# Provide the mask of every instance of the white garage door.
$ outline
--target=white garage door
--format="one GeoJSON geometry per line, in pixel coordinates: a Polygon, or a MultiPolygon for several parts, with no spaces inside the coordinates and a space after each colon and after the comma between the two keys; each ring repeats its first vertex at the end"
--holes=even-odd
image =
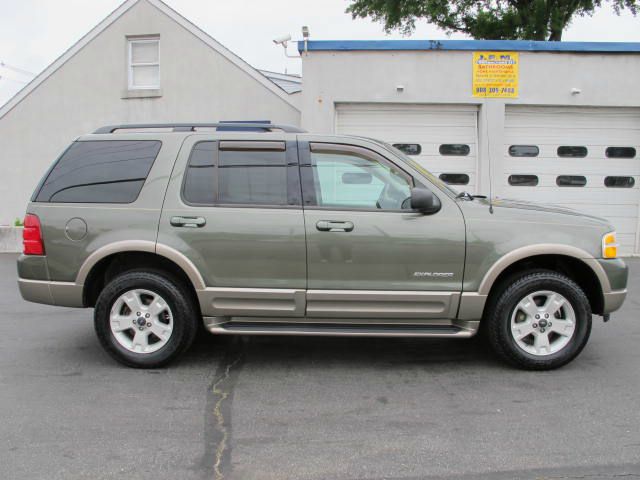
{"type": "Polygon", "coordinates": [[[360,135],[379,139],[395,145],[414,158],[426,168],[457,189],[475,193],[477,173],[477,108],[472,106],[377,104],[337,104],[336,133],[360,135]]]}
{"type": "Polygon", "coordinates": [[[622,252],[627,253],[635,252],[640,191],[640,109],[623,108],[530,107],[507,106],[505,124],[505,154],[500,189],[503,197],[558,204],[609,219],[616,227],[622,252]]]}

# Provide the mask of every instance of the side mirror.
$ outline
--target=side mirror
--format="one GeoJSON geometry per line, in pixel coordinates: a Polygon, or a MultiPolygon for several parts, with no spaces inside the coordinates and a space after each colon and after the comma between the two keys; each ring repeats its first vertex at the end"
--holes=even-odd
{"type": "Polygon", "coordinates": [[[431,191],[425,188],[413,188],[411,191],[411,202],[410,204],[411,208],[425,214],[433,214],[439,211],[441,207],[441,202],[431,191]]]}

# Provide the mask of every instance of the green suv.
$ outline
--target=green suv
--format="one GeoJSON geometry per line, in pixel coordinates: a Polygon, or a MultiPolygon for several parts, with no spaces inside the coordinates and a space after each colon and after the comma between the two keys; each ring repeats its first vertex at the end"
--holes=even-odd
{"type": "Polygon", "coordinates": [[[455,191],[398,150],[385,143],[362,137],[308,134],[294,127],[266,124],[174,124],[107,126],[74,141],[44,176],[28,205],[24,231],[24,252],[18,260],[19,288],[25,300],[67,307],[94,307],[95,330],[102,345],[116,360],[133,367],[157,367],[168,363],[189,348],[201,324],[213,334],[249,334],[469,338],[481,329],[499,355],[512,364],[525,369],[551,369],[567,363],[579,354],[589,338],[593,313],[607,317],[625,301],[628,271],[617,255],[616,235],[610,222],[562,208],[505,200],[492,200],[455,191]]]}

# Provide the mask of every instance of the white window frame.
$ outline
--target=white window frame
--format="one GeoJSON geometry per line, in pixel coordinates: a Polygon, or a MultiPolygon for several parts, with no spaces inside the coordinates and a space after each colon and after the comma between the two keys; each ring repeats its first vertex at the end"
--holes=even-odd
{"type": "Polygon", "coordinates": [[[160,36],[154,36],[152,37],[142,37],[128,38],[128,90],[156,90],[160,89],[161,76],[160,57],[160,36]],[[133,64],[132,52],[134,44],[140,44],[143,43],[156,43],[158,46],[158,62],[146,62],[133,64]],[[133,84],[133,69],[137,66],[158,66],[158,81],[157,85],[153,85],[137,86],[133,84]]]}

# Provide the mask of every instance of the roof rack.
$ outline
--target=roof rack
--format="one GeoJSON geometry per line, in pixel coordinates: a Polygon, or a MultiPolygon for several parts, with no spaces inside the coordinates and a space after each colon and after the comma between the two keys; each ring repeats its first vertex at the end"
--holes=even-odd
{"type": "Polygon", "coordinates": [[[175,132],[189,132],[196,131],[197,128],[219,128],[225,131],[230,131],[234,130],[241,131],[254,131],[259,129],[265,132],[280,131],[287,133],[305,133],[306,131],[298,127],[287,125],[272,124],[244,123],[217,122],[219,123],[180,123],[158,124],[133,124],[111,125],[99,128],[92,133],[97,134],[109,134],[113,133],[117,130],[142,129],[153,129],[170,128],[175,132]]]}

